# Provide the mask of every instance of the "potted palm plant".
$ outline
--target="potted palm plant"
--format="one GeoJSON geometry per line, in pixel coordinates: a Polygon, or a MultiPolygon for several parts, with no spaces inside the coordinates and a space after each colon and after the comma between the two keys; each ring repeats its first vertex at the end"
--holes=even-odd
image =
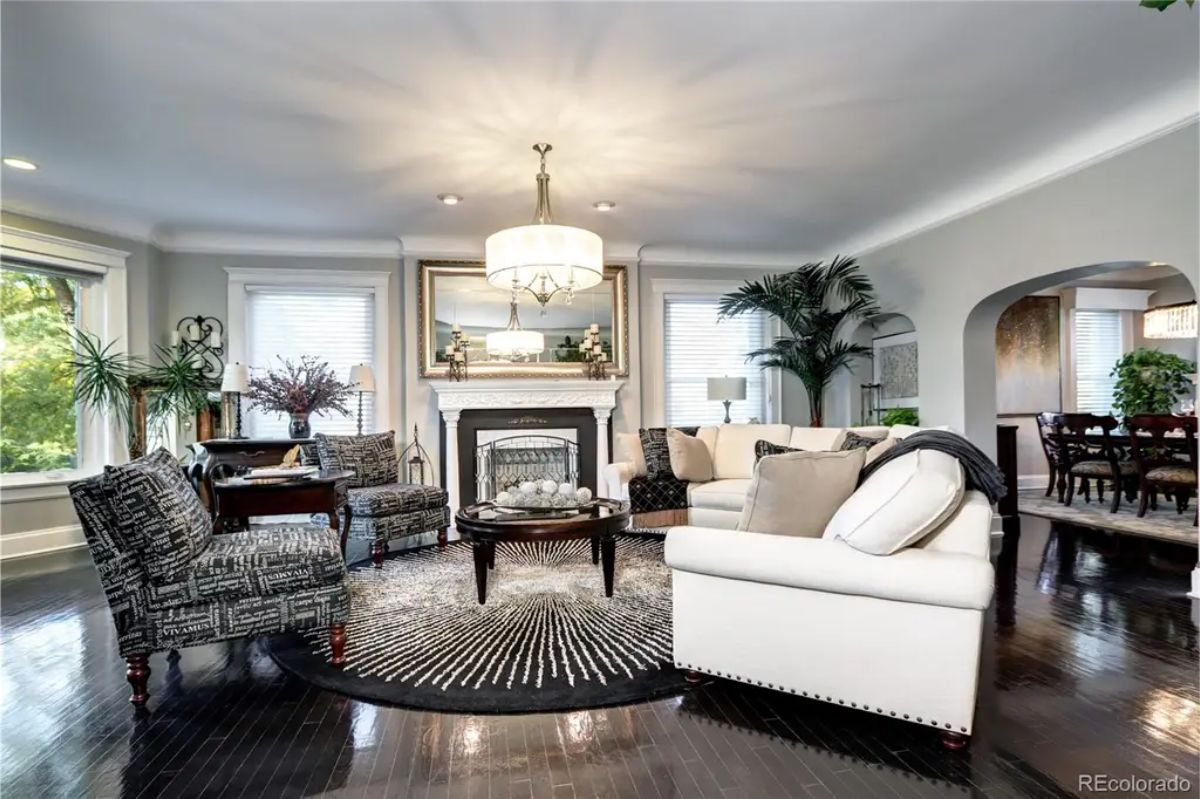
{"type": "Polygon", "coordinates": [[[838,333],[844,322],[853,319],[867,319],[879,313],[872,284],[853,258],[837,256],[827,266],[822,262],[808,263],[790,272],[767,276],[755,281],[748,281],[739,289],[722,297],[719,304],[720,317],[731,317],[750,312],[763,312],[780,319],[786,333],[767,346],[747,354],[747,359],[757,361],[763,369],[778,368],[795,375],[803,384],[809,401],[811,426],[818,427],[823,424],[823,403],[825,391],[838,371],[850,368],[855,359],[872,357],[870,347],[839,339],[838,333]]]}

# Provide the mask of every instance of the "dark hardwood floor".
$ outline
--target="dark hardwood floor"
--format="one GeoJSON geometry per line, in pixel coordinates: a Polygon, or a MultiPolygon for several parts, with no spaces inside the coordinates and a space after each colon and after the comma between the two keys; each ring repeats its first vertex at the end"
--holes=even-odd
{"type": "MultiPolygon", "coordinates": [[[[1189,779],[1188,797],[1200,786],[1196,617],[1188,598],[1187,551],[1115,549],[1111,540],[1054,532],[1043,519],[1026,518],[1017,547],[1012,540],[1001,557],[998,594],[985,637],[976,737],[966,752],[945,752],[930,730],[734,683],[715,682],[670,699],[612,709],[526,716],[449,715],[373,706],[316,689],[283,675],[255,641],[186,649],[177,660],[154,655],[149,712],[134,712],[104,598],[86,555],[52,574],[9,568],[0,584],[3,629],[0,674],[0,792],[5,797],[268,797],[301,796],[406,797],[820,797],[1050,797],[1078,795],[1079,774],[1189,779]]],[[[882,663],[863,663],[864,672],[888,668],[882,663]]]]}

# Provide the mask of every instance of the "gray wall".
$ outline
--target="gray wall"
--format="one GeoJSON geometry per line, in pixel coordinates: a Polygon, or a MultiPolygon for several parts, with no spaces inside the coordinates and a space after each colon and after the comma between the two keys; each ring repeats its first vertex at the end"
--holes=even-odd
{"type": "Polygon", "coordinates": [[[1194,123],[1172,133],[944,225],[861,255],[882,296],[912,319],[919,335],[921,416],[923,424],[948,424],[966,433],[983,449],[994,452],[995,398],[994,330],[1000,312],[1019,296],[1092,273],[1111,271],[1113,262],[1150,261],[1172,264],[1195,286],[1200,280],[1200,198],[1196,178],[1200,165],[1200,126],[1194,123]]]}
{"type": "MultiPolygon", "coordinates": [[[[158,298],[162,290],[161,265],[162,253],[152,245],[143,242],[7,212],[0,210],[0,224],[29,231],[83,242],[128,252],[127,277],[129,340],[119,347],[130,354],[143,356],[148,355],[152,330],[161,325],[161,303],[158,298]]],[[[73,525],[78,522],[63,486],[54,490],[55,497],[40,499],[29,499],[9,497],[0,498],[0,535],[73,525]]]]}

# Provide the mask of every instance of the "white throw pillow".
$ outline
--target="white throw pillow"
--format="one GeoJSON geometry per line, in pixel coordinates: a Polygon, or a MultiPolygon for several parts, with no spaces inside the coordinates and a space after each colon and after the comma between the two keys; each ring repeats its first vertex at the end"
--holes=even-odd
{"type": "Polygon", "coordinates": [[[960,504],[964,491],[964,475],[959,461],[948,454],[927,449],[914,451],[885,464],[872,474],[838,509],[824,531],[824,538],[839,539],[862,552],[879,555],[889,555],[917,542],[943,522],[960,504]]]}
{"type": "Polygon", "coordinates": [[[639,434],[635,433],[615,433],[615,457],[614,462],[627,462],[633,464],[634,475],[640,477],[647,477],[648,471],[639,434]]]}
{"type": "Polygon", "coordinates": [[[677,480],[703,483],[713,480],[713,464],[708,448],[702,440],[670,427],[666,432],[669,456],[672,472],[677,480]]]}
{"type": "Polygon", "coordinates": [[[757,463],[753,480],[747,494],[737,529],[751,532],[816,538],[820,536],[833,514],[854,491],[865,457],[866,449],[858,448],[844,451],[798,451],[762,457],[757,463]]]}

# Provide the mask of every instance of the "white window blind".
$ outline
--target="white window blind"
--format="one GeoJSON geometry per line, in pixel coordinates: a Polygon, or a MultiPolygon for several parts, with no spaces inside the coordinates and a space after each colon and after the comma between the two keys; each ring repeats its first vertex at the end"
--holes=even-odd
{"type": "Polygon", "coordinates": [[[724,420],[724,407],[721,402],[708,400],[706,379],[710,377],[743,377],[747,379],[746,400],[731,403],[731,417],[734,422],[747,422],[752,416],[762,421],[766,419],[766,382],[764,373],[758,366],[745,360],[746,353],[763,346],[765,323],[761,314],[748,314],[718,321],[718,300],[714,298],[667,297],[665,303],[665,422],[669,426],[719,424],[724,420]]]}
{"type": "Polygon", "coordinates": [[[1114,310],[1074,310],[1073,339],[1076,409],[1083,413],[1111,414],[1113,407],[1113,394],[1116,380],[1110,373],[1123,352],[1121,312],[1114,310]]]}
{"type": "MultiPolygon", "coordinates": [[[[288,288],[247,286],[247,355],[253,376],[262,376],[267,368],[280,369],[280,357],[297,362],[306,354],[328,363],[340,380],[347,383],[351,366],[360,363],[374,364],[374,297],[371,290],[319,288],[288,288]]],[[[346,403],[351,414],[343,416],[336,412],[311,416],[312,431],[333,434],[354,434],[357,429],[357,393],[346,403]]],[[[249,435],[265,438],[287,438],[289,416],[255,410],[247,414],[249,435]]],[[[363,432],[374,431],[374,395],[363,394],[363,432]]]]}

